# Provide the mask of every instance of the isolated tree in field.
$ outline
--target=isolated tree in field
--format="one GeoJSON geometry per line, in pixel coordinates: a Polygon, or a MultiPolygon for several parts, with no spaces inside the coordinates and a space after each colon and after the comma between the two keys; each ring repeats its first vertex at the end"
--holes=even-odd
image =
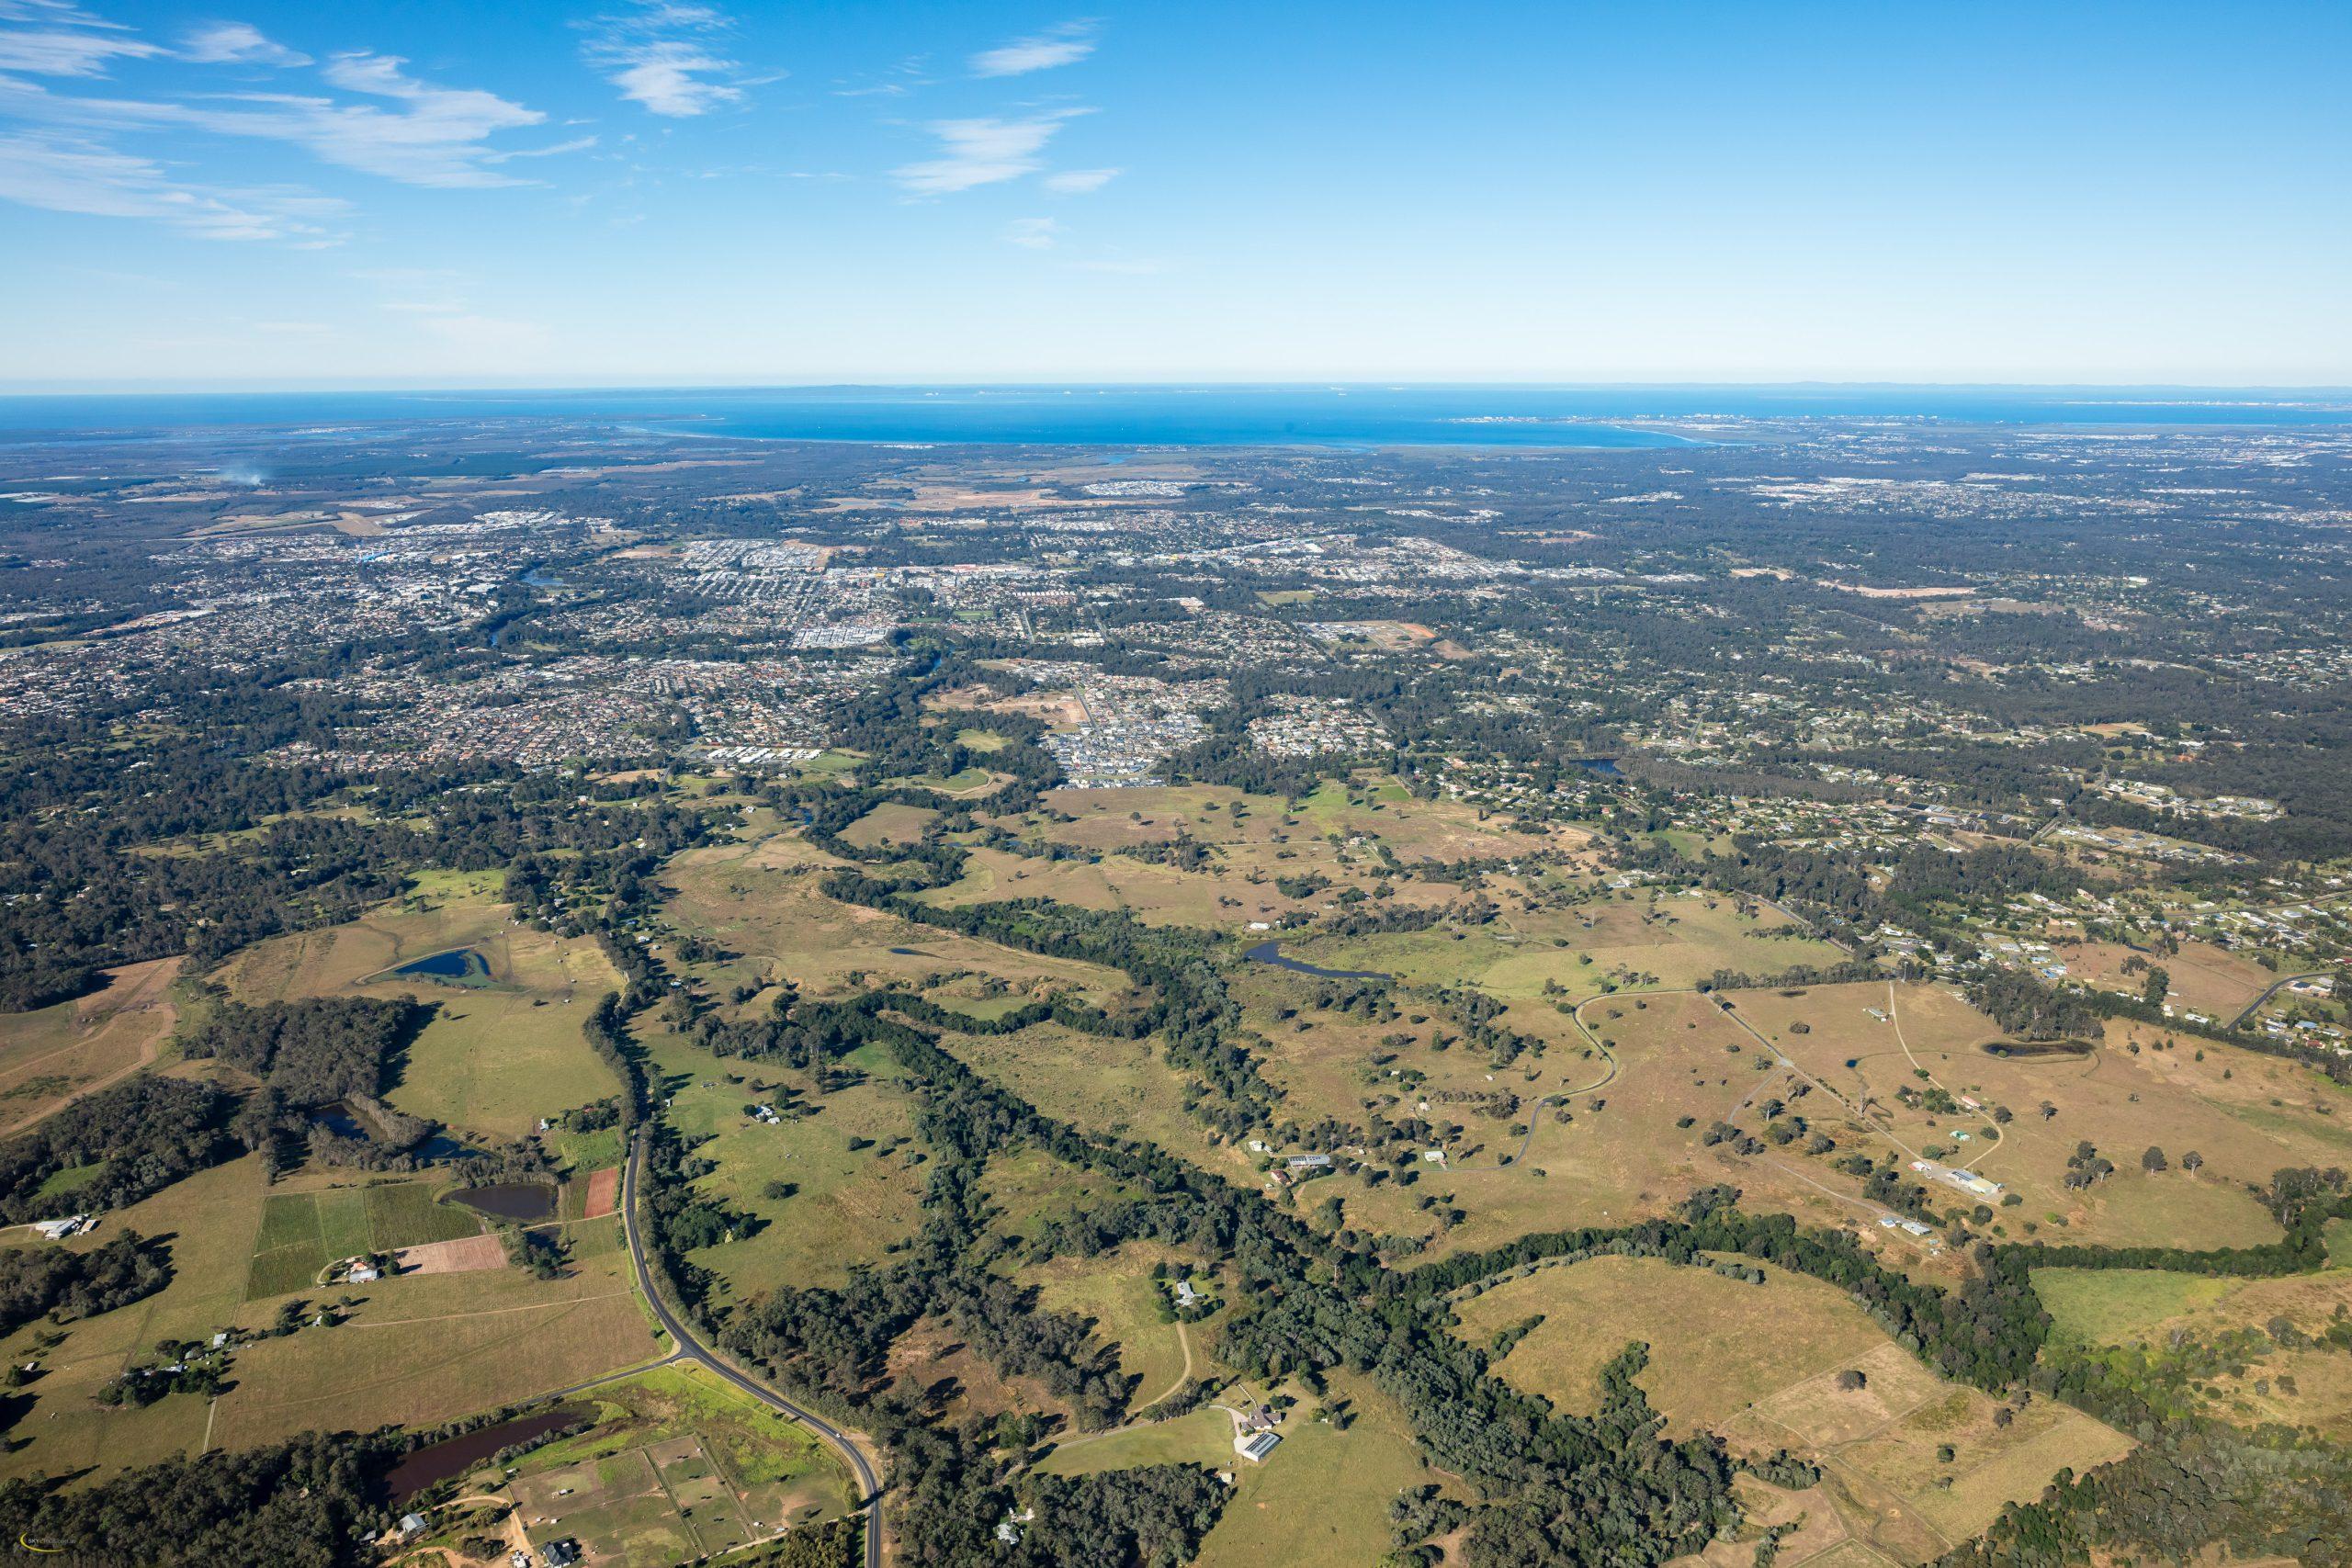
{"type": "Polygon", "coordinates": [[[2152,1145],[2143,1154],[2142,1161],[2143,1169],[2152,1174],[2167,1169],[2168,1163],[2165,1155],[2160,1147],[2152,1145]]]}
{"type": "Polygon", "coordinates": [[[2183,1168],[2188,1171],[2193,1173],[2201,1168],[2204,1163],[2201,1154],[2193,1149],[2185,1153],[2180,1162],[2183,1168]]]}
{"type": "Polygon", "coordinates": [[[1860,1390],[1867,1384],[1866,1375],[1858,1369],[1847,1369],[1839,1372],[1837,1379],[1837,1385],[1839,1390],[1849,1392],[1860,1390]]]}

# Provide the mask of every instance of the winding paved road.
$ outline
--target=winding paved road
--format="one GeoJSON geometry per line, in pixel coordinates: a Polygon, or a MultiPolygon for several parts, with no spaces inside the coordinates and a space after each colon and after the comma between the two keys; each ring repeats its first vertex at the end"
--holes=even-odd
{"type": "Polygon", "coordinates": [[[2234,1029],[2245,1026],[2261,1008],[2290,986],[2303,980],[2333,978],[2334,972],[2322,970],[2282,976],[2243,1009],[2231,1021],[2228,1027],[2234,1029]]]}
{"type": "Polygon", "coordinates": [[[813,1431],[844,1458],[858,1480],[865,1519],[865,1568],[883,1568],[879,1483],[870,1463],[852,1435],[784,1398],[763,1383],[743,1372],[696,1338],[671,1309],[656,1287],[639,1227],[637,1197],[643,1155],[644,1132],[641,1128],[631,1143],[620,1201],[627,1247],[640,1286],[658,1321],[678,1348],[676,1358],[696,1362],[719,1378],[813,1431]]]}

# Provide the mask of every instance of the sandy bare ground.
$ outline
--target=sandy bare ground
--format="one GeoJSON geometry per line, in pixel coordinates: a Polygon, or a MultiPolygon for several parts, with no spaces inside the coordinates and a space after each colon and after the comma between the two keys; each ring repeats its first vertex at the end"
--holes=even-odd
{"type": "Polygon", "coordinates": [[[616,1212],[619,1172],[618,1167],[595,1171],[589,1177],[582,1217],[593,1219],[607,1216],[616,1212]]]}
{"type": "Polygon", "coordinates": [[[1817,579],[1819,586],[1873,599],[1898,600],[1923,600],[1962,598],[1974,595],[1976,589],[1967,586],[1877,587],[1817,579]]]}
{"type": "Polygon", "coordinates": [[[395,1254],[398,1273],[425,1275],[482,1270],[506,1267],[504,1246],[496,1235],[481,1235],[475,1236],[402,1248],[395,1254]]]}

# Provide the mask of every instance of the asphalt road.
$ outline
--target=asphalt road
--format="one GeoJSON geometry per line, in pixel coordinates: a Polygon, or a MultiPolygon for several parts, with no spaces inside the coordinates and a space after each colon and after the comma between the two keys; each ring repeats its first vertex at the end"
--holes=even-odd
{"type": "Polygon", "coordinates": [[[686,1325],[676,1317],[655,1287],[637,1221],[637,1193],[643,1152],[643,1130],[632,1140],[620,1201],[627,1247],[640,1287],[659,1322],[678,1348],[678,1358],[698,1363],[720,1378],[816,1433],[844,1458],[857,1478],[865,1514],[865,1568],[882,1568],[882,1549],[878,1480],[864,1453],[847,1433],[781,1396],[766,1385],[742,1372],[695,1338],[686,1325]]]}
{"type": "Polygon", "coordinates": [[[2268,987],[2231,1021],[2230,1027],[2234,1028],[2245,1025],[2264,1006],[2288,987],[2300,980],[2332,978],[2333,971],[2313,971],[2283,976],[2268,987]]]}

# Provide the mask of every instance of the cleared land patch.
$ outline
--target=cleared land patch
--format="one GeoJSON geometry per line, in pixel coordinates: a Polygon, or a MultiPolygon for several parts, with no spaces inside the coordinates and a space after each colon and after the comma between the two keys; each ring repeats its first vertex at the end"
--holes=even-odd
{"type": "MultiPolygon", "coordinates": [[[[424,1425],[514,1402],[651,1358],[659,1352],[649,1322],[634,1296],[625,1256],[611,1252],[577,1262],[563,1278],[541,1281],[514,1269],[396,1276],[352,1292],[363,1298],[344,1325],[258,1342],[238,1353],[234,1387],[219,1400],[212,1439],[222,1448],[257,1445],[321,1425],[366,1430],[379,1424],[424,1425]]],[[[250,1326],[265,1326],[275,1314],[269,1303],[260,1302],[239,1314],[250,1326]]]]}
{"type": "Polygon", "coordinates": [[[478,1235],[481,1222],[462,1206],[435,1202],[432,1188],[422,1182],[395,1182],[302,1193],[275,1193],[266,1198],[246,1285],[245,1300],[255,1301],[314,1289],[317,1274],[329,1264],[344,1258],[478,1235]]]}
{"type": "MultiPolygon", "coordinates": [[[[198,1173],[138,1203],[107,1216],[96,1232],[67,1244],[78,1249],[103,1244],[127,1229],[170,1239],[174,1277],[163,1291],[130,1305],[66,1325],[62,1341],[40,1356],[44,1373],[23,1392],[32,1402],[11,1432],[23,1445],[0,1456],[0,1478],[43,1472],[54,1476],[93,1468],[107,1472],[194,1451],[205,1437],[207,1402],[192,1394],[174,1394],[142,1409],[107,1409],[93,1398],[100,1387],[164,1339],[203,1340],[238,1319],[266,1189],[256,1156],[198,1173]]],[[[33,1359],[35,1343],[50,1327],[45,1322],[27,1325],[0,1344],[12,1363],[33,1359]]]]}
{"type": "MultiPolygon", "coordinates": [[[[1812,1076],[1906,1147],[1976,1171],[2022,1197],[2022,1205],[1996,1211],[2004,1233],[2118,1245],[2244,1246],[2277,1238],[2277,1224],[2246,1190],[2284,1167],[2343,1163],[2342,1130],[2317,1105],[2352,1113],[2352,1099],[2308,1070],[2228,1045],[2187,1039],[2165,1050],[2161,1030],[2119,1029],[2089,1054],[1992,1056],[1980,1047],[2003,1037],[1998,1028],[1943,986],[1869,983],[1806,987],[1798,995],[1742,993],[1740,1014],[1812,1076]],[[2065,1187],[2068,1165],[2085,1141],[2115,1167],[2116,1174],[2084,1190],[2065,1187]],[[2150,1174],[2142,1168],[2149,1148],[2164,1153],[2165,1168],[2150,1174]],[[2202,1168],[2188,1170],[2183,1157],[2194,1150],[2202,1168]],[[1931,1089],[1951,1097],[1939,1110],[1931,1089]]],[[[1939,1206],[1965,1207],[1964,1196],[1931,1189],[1939,1206]]]]}
{"type": "Polygon", "coordinates": [[[886,981],[914,985],[943,973],[973,972],[996,976],[1022,990],[1064,990],[1100,1003],[1114,1002],[1129,991],[1125,976],[1103,966],[1032,954],[922,926],[878,910],[842,904],[824,896],[817,882],[828,863],[797,836],[685,852],[665,867],[664,880],[678,890],[663,912],[682,931],[705,938],[737,956],[686,967],[709,992],[722,996],[740,984],[763,988],[787,976],[806,996],[838,997],[886,981]]]}
{"type": "Polygon", "coordinates": [[[1114,1251],[1086,1258],[1066,1257],[1022,1268],[1014,1277],[1038,1289],[1038,1306],[1046,1310],[1072,1314],[1092,1321],[1094,1337],[1116,1348],[1122,1371],[1135,1380],[1134,1401],[1138,1407],[1170,1392],[1184,1375],[1187,1359],[1176,1323],[1166,1310],[1168,1289],[1151,1277],[1151,1266],[1167,1256],[1162,1249],[1131,1243],[1114,1251]]]}
{"type": "Polygon", "coordinates": [[[113,1082],[154,1061],[178,1018],[170,988],[184,962],[175,956],[107,971],[107,986],[86,996],[25,1014],[0,1014],[0,1137],[22,1131],[75,1098],[113,1082]]]}
{"type": "Polygon", "coordinates": [[[924,1174],[905,1158],[916,1146],[911,1097],[879,1052],[859,1053],[845,1063],[865,1080],[817,1095],[806,1076],[764,1065],[719,1059],[663,1032],[649,1036],[655,1060],[674,1089],[666,1114],[673,1124],[697,1143],[696,1153],[717,1166],[698,1185],[763,1223],[753,1234],[693,1253],[694,1260],[718,1273],[739,1298],[778,1286],[838,1286],[854,1265],[885,1262],[889,1246],[916,1233],[924,1174]],[[773,1123],[748,1113],[754,1104],[787,1104],[790,1112],[773,1123]],[[793,1089],[793,1096],[756,1090],[754,1080],[793,1089]]]}
{"type": "Polygon", "coordinates": [[[434,1017],[412,1045],[398,1084],[386,1098],[396,1109],[494,1140],[511,1140],[533,1131],[539,1120],[608,1096],[619,1087],[581,1034],[589,1007],[620,983],[609,962],[591,940],[560,938],[515,922],[509,907],[495,900],[488,877],[449,875],[348,924],[260,942],[224,965],[222,978],[237,999],[250,1003],[336,995],[405,997],[436,1006],[434,1017]],[[479,954],[488,974],[481,983],[457,986],[395,973],[403,964],[458,950],[479,954]]]}
{"type": "Polygon", "coordinates": [[[1498,1363],[1506,1380],[1573,1413],[1592,1415],[1600,1406],[1600,1371],[1634,1340],[1651,1346],[1649,1363],[1636,1380],[1677,1434],[1714,1427],[1789,1384],[1860,1358],[1885,1342],[1884,1333],[1860,1308],[1831,1286],[1770,1268],[1760,1286],[1658,1259],[1603,1257],[1567,1266],[1545,1267],[1459,1303],[1460,1334],[1476,1344],[1539,1314],[1543,1320],[1498,1363]]]}
{"type": "Polygon", "coordinates": [[[773,1536],[786,1529],[842,1517],[849,1502],[847,1476],[811,1434],[696,1368],[661,1368],[594,1391],[595,1426],[523,1457],[505,1488],[530,1539],[538,1544],[576,1538],[587,1562],[619,1564],[692,1560],[773,1536]]]}

